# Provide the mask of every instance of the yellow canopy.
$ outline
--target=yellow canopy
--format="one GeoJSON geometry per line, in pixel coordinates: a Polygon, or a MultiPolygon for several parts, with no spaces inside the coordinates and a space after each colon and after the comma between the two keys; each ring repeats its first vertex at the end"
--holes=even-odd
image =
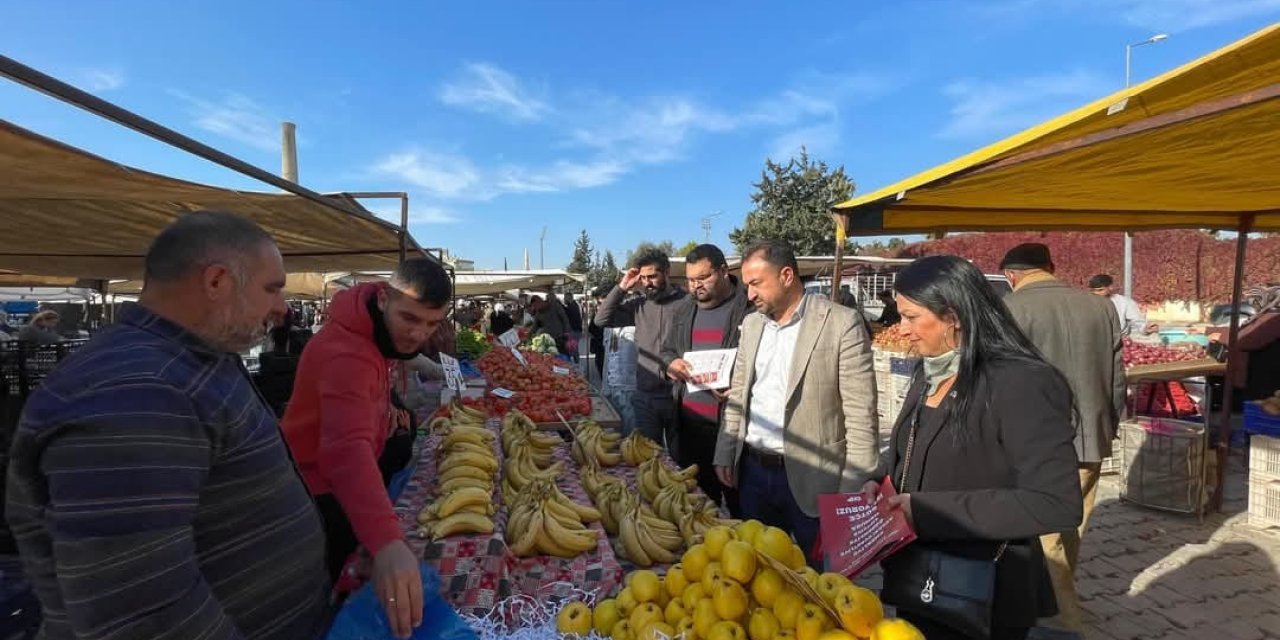
{"type": "Polygon", "coordinates": [[[1254,231],[1280,231],[1280,99],[1280,22],[1220,50],[1146,82],[1114,94],[947,163],[836,206],[835,212],[849,214],[849,234],[873,235],[975,230],[1135,230],[1159,228],[1237,229],[1250,214],[1254,231]]]}
{"type": "MultiPolygon", "coordinates": [[[[331,282],[346,273],[337,273],[329,275],[318,273],[287,273],[284,291],[285,298],[293,300],[318,300],[327,299],[331,294],[345,287],[331,282]]],[[[140,280],[124,280],[112,282],[108,285],[108,293],[120,295],[138,296],[142,291],[144,282],[140,280]]]]}
{"type": "MultiPolygon", "coordinates": [[[[373,216],[346,194],[327,196],[356,215],[291,194],[241,192],[189,182],[124,166],[46,138],[0,119],[0,272],[99,279],[125,279],[141,277],[142,259],[149,244],[162,228],[184,212],[201,209],[226,209],[250,217],[274,237],[285,258],[286,269],[291,272],[334,272],[393,269],[398,262],[399,241],[398,228],[373,216]]],[[[416,251],[417,244],[408,239],[410,249],[416,251]]]]}

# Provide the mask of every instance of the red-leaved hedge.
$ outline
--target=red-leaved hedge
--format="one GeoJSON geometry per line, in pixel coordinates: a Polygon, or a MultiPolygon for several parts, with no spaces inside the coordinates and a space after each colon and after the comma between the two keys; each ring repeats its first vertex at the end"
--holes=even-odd
{"type": "MultiPolygon", "coordinates": [[[[1235,239],[1215,237],[1196,230],[1169,230],[1137,233],[1134,238],[1134,298],[1143,303],[1155,303],[1172,300],[1220,303],[1230,299],[1235,256],[1235,239]]],[[[946,254],[958,255],[974,261],[985,273],[996,273],[1001,259],[1010,248],[1025,242],[1040,242],[1050,247],[1059,278],[1082,288],[1092,276],[1099,273],[1110,273],[1120,285],[1123,281],[1123,237],[1121,233],[1051,232],[1018,232],[1014,233],[965,233],[913,244],[898,253],[899,258],[946,254]]],[[[1245,287],[1280,282],[1280,236],[1249,239],[1246,252],[1245,287]]]]}

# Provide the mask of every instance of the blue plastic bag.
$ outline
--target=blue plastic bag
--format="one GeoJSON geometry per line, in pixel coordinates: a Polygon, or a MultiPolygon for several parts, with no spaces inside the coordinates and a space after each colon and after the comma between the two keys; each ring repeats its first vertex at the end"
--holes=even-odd
{"type": "MultiPolygon", "coordinates": [[[[326,640],[385,640],[394,638],[383,606],[378,599],[372,584],[366,584],[348,599],[337,614],[327,636],[326,640]]],[[[476,633],[439,594],[441,582],[437,573],[428,565],[420,563],[420,571],[422,576],[424,605],[423,621],[410,637],[414,640],[476,640],[476,633]]]]}

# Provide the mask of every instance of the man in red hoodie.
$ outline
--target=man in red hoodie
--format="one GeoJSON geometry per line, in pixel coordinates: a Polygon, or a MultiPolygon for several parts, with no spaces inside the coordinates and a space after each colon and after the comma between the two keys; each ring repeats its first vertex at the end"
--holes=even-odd
{"type": "Polygon", "coordinates": [[[426,257],[402,261],[388,283],[365,283],[335,295],[329,308],[329,322],[306,345],[300,360],[293,393],[282,422],[283,431],[298,466],[322,516],[327,538],[327,563],[334,580],[359,541],[374,557],[372,581],[397,636],[406,637],[421,623],[423,604],[418,560],[407,545],[378,466],[394,427],[396,411],[391,404],[392,374],[398,360],[413,359],[445,320],[452,292],[448,276],[440,265],[426,257]]]}

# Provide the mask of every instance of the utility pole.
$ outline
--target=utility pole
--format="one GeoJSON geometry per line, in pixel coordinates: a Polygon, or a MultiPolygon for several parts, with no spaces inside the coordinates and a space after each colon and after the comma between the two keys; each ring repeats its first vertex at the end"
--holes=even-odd
{"type": "Polygon", "coordinates": [[[540,269],[545,269],[545,240],[548,227],[544,226],[540,238],[540,269]]]}
{"type": "Polygon", "coordinates": [[[281,122],[281,129],[282,177],[296,184],[298,183],[297,153],[296,140],[296,125],[291,122],[281,122]]]}
{"type": "MultiPolygon", "coordinates": [[[[1133,294],[1133,233],[1126,231],[1124,237],[1124,251],[1123,278],[1125,295],[1132,298],[1133,294]]],[[[1158,43],[1168,38],[1167,34],[1160,33],[1153,36],[1141,42],[1126,45],[1125,54],[1125,88],[1128,89],[1131,85],[1131,70],[1132,50],[1136,47],[1158,43]]]]}
{"type": "Polygon", "coordinates": [[[701,226],[704,232],[704,240],[706,243],[710,243],[710,234],[712,226],[712,219],[723,214],[721,211],[717,211],[711,215],[701,219],[701,226]]]}

